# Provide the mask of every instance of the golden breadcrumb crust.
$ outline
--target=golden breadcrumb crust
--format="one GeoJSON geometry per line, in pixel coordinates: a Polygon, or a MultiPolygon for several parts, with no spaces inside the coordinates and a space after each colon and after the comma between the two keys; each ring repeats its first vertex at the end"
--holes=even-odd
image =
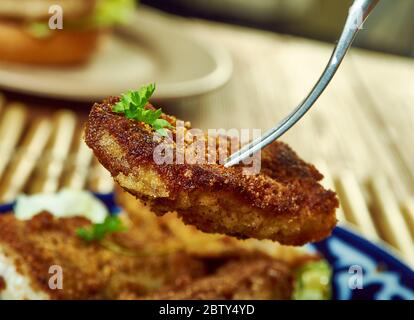
{"type": "MultiPolygon", "coordinates": [[[[101,242],[86,243],[75,234],[78,227],[88,227],[91,223],[82,218],[57,218],[46,212],[40,213],[30,220],[24,221],[17,220],[13,214],[0,215],[0,253],[11,259],[18,273],[27,278],[33,290],[45,293],[52,299],[145,299],[166,298],[201,299],[206,298],[245,299],[289,299],[293,288],[292,281],[297,267],[310,260],[320,258],[289,247],[289,258],[274,248],[278,246],[273,243],[259,244],[257,240],[240,240],[220,235],[204,234],[193,227],[184,225],[176,216],[170,214],[160,218],[144,210],[138,210],[127,215],[122,214],[121,219],[127,228],[126,232],[115,233],[107,237],[101,242]],[[56,265],[61,267],[63,272],[63,290],[53,290],[49,288],[49,268],[56,265]]],[[[6,288],[8,279],[0,277],[0,291],[6,288]]],[[[119,196],[125,204],[132,199],[119,196]]]]}
{"type": "Polygon", "coordinates": [[[33,289],[45,292],[53,299],[117,299],[120,293],[130,291],[139,296],[158,290],[161,286],[172,283],[178,278],[183,276],[191,278],[205,274],[204,267],[201,261],[192,257],[181,250],[168,250],[161,252],[155,251],[162,245],[155,239],[146,239],[146,246],[141,238],[133,235],[141,233],[131,225],[128,232],[114,235],[101,244],[95,243],[87,243],[76,235],[77,228],[91,225],[88,221],[82,218],[66,218],[58,219],[45,212],[28,221],[18,221],[12,214],[0,215],[0,251],[13,260],[18,272],[30,279],[33,289]],[[63,273],[63,290],[53,290],[49,288],[49,280],[51,276],[48,269],[54,265],[61,266],[63,273]]]}
{"type": "MultiPolygon", "coordinates": [[[[156,214],[160,215],[175,210],[185,223],[191,224],[205,232],[225,234],[240,238],[270,239],[287,245],[297,245],[320,240],[328,236],[336,224],[335,209],[339,204],[334,192],[326,190],[317,182],[323,177],[313,166],[303,162],[285,143],[275,142],[263,150],[261,156],[261,173],[254,175],[245,175],[241,166],[226,168],[218,163],[208,164],[156,164],[154,160],[154,151],[159,144],[152,129],[146,124],[128,119],[123,115],[112,112],[112,107],[120,98],[110,98],[101,104],[95,104],[92,108],[86,128],[85,141],[92,149],[99,160],[111,173],[115,180],[127,191],[148,203],[156,214]]],[[[177,120],[173,117],[164,114],[161,116],[174,126],[177,120]]],[[[154,108],[150,104],[146,108],[154,108]]]]}
{"type": "MultiPolygon", "coordinates": [[[[167,300],[209,300],[214,299],[237,300],[245,299],[268,300],[289,300],[292,296],[294,279],[291,271],[285,264],[261,257],[257,258],[229,262],[217,270],[214,274],[191,281],[183,281],[178,284],[164,289],[159,292],[146,296],[146,299],[167,300]]],[[[122,297],[128,299],[133,299],[132,295],[122,297]]]]}

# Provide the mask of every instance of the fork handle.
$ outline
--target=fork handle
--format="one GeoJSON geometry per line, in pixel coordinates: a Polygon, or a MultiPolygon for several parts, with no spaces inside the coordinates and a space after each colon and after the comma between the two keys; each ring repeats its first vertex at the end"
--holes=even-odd
{"type": "Polygon", "coordinates": [[[275,127],[265,133],[264,135],[245,146],[230,156],[225,163],[225,167],[229,167],[238,163],[251,156],[281,136],[297,122],[313,105],[325,89],[335,74],[359,30],[361,29],[364,22],[379,1],[380,0],[355,0],[351,7],[341,35],[326,68],[312,90],[299,106],[275,127]]]}

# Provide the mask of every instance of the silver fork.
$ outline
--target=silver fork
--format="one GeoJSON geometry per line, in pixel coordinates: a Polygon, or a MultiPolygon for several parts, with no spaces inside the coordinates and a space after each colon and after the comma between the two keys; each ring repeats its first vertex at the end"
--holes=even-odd
{"type": "Polygon", "coordinates": [[[225,162],[225,167],[229,167],[238,163],[251,156],[281,136],[303,117],[303,116],[313,105],[328,85],[338,69],[347,52],[359,30],[361,29],[364,22],[368,16],[380,0],[355,0],[350,9],[343,31],[330,59],[327,66],[319,79],[309,94],[298,107],[275,127],[266,132],[264,135],[250,143],[231,155],[225,162]]]}

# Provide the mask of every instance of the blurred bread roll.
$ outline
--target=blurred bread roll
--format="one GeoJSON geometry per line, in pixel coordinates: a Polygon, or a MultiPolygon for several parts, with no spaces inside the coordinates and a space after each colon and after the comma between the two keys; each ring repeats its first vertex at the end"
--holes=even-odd
{"type": "Polygon", "coordinates": [[[27,64],[65,65],[85,63],[92,57],[102,39],[114,25],[125,23],[129,18],[129,14],[135,10],[135,0],[0,0],[0,62],[7,62],[27,64]],[[55,14],[60,11],[50,10],[55,5],[62,7],[61,16],[55,14]],[[63,22],[60,26],[59,21],[63,22]]]}
{"type": "Polygon", "coordinates": [[[12,23],[0,21],[0,56],[0,60],[17,63],[38,64],[75,64],[84,62],[88,60],[96,49],[105,31],[97,29],[73,30],[54,30],[53,35],[46,37],[36,37],[27,32],[26,27],[12,23]]]}
{"type": "Polygon", "coordinates": [[[90,14],[94,9],[96,4],[96,0],[0,0],[0,17],[7,18],[32,20],[45,19],[49,18],[49,8],[54,5],[58,5],[62,7],[64,13],[67,18],[79,17],[90,14]]]}

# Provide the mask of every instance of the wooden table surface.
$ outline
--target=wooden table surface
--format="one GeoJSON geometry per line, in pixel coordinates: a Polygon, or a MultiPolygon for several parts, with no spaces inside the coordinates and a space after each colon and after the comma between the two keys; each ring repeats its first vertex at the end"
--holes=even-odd
{"type": "MultiPolygon", "coordinates": [[[[329,87],[310,112],[281,139],[290,144],[302,158],[315,164],[325,176],[325,183],[338,192],[342,206],[338,213],[339,220],[353,223],[367,237],[375,240],[381,238],[396,248],[414,266],[414,150],[413,146],[414,110],[414,60],[356,49],[352,49],[329,87]]],[[[256,30],[204,21],[171,17],[163,14],[158,17],[171,27],[176,27],[202,41],[206,41],[212,46],[222,46],[228,49],[233,57],[234,71],[231,81],[220,89],[208,94],[169,103],[165,102],[162,107],[191,122],[197,128],[259,128],[264,130],[273,126],[285,116],[303,99],[320,75],[333,49],[333,45],[256,30]]],[[[65,152],[59,154],[61,165],[54,174],[55,183],[49,184],[48,190],[56,190],[67,184],[68,179],[62,175],[73,175],[74,170],[81,170],[83,176],[73,186],[93,188],[88,175],[96,176],[96,170],[105,176],[85,149],[73,141],[73,147],[68,146],[65,152]],[[64,163],[66,158],[72,161],[70,166],[64,163]]],[[[34,175],[44,177],[44,165],[31,167],[16,192],[43,189],[34,181],[33,174],[36,170],[43,172],[34,175]]],[[[77,133],[65,120],[66,128],[60,138],[78,141],[77,133]]],[[[11,185],[6,166],[3,176],[0,169],[0,194],[11,185]]],[[[63,116],[74,119],[76,115],[72,111],[63,116]]],[[[4,114],[11,108],[6,106],[0,114],[4,121],[4,114]]],[[[102,190],[108,190],[108,180],[106,176],[102,190]]],[[[0,144],[4,144],[5,135],[1,136],[0,126],[0,144]]],[[[8,149],[19,150],[17,143],[8,149]]],[[[50,124],[60,123],[55,117],[50,124]]],[[[51,129],[50,137],[57,134],[51,129]]],[[[49,143],[44,149],[51,148],[49,143]]]]}

